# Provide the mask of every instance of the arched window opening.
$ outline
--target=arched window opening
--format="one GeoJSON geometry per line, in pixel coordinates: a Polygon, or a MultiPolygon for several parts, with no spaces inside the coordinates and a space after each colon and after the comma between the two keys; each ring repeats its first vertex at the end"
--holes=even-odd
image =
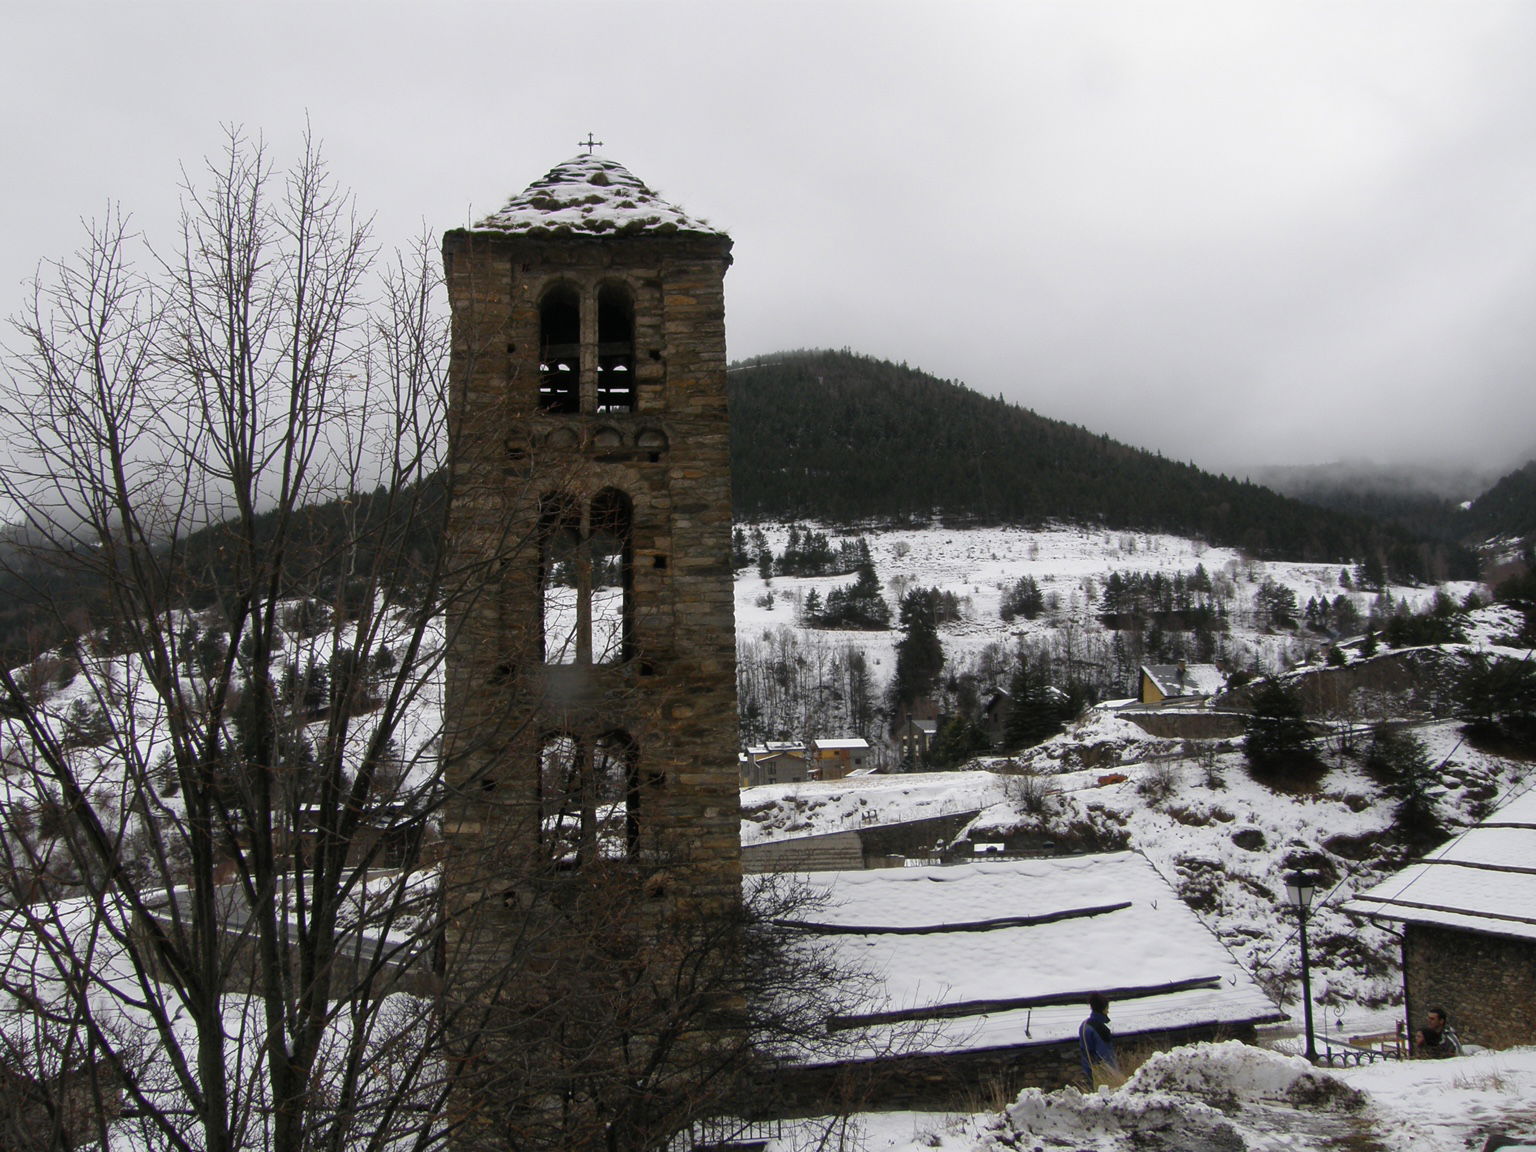
{"type": "Polygon", "coordinates": [[[595,498],[592,505],[588,540],[591,568],[591,618],[592,662],[599,664],[620,663],[628,658],[630,588],[631,584],[630,527],[630,504],[624,493],[606,489],[595,498]]]}
{"type": "Polygon", "coordinates": [[[545,736],[540,749],[540,805],[543,842],[550,860],[561,868],[572,868],[601,859],[627,859],[638,852],[641,826],[638,748],[625,732],[613,732],[593,739],[562,732],[545,736]]]}
{"type": "Polygon", "coordinates": [[[635,410],[634,367],[634,303],[629,289],[623,284],[602,285],[598,292],[598,353],[597,410],[601,412],[630,412],[635,410]]]}
{"type": "Polygon", "coordinates": [[[584,510],[568,500],[546,498],[540,536],[540,581],[543,661],[547,664],[615,664],[630,659],[632,579],[631,503],[621,491],[605,490],[584,510]]]}
{"type": "Polygon", "coordinates": [[[638,750],[633,740],[624,732],[611,732],[597,739],[594,746],[593,769],[600,808],[599,817],[601,828],[600,838],[604,856],[633,858],[638,852],[641,824],[641,790],[638,770],[638,750]]]}
{"type": "Polygon", "coordinates": [[[579,658],[580,627],[579,623],[583,581],[582,530],[579,509],[568,501],[552,498],[545,501],[540,528],[540,576],[543,661],[547,664],[574,664],[579,658]]]}
{"type": "Polygon", "coordinates": [[[650,463],[660,463],[669,446],[668,440],[664,432],[656,429],[645,429],[639,434],[636,440],[636,445],[639,450],[644,453],[650,463]]]}
{"type": "Polygon", "coordinates": [[[551,412],[572,413],[579,411],[580,326],[580,298],[575,286],[562,284],[551,287],[540,300],[540,368],[539,401],[541,409],[551,412]]]}
{"type": "Polygon", "coordinates": [[[545,737],[540,747],[539,782],[541,841],[550,860],[559,866],[572,867],[580,862],[582,853],[583,808],[595,811],[595,800],[583,794],[583,782],[591,776],[585,769],[585,750],[579,740],[567,733],[556,733],[545,737]]]}

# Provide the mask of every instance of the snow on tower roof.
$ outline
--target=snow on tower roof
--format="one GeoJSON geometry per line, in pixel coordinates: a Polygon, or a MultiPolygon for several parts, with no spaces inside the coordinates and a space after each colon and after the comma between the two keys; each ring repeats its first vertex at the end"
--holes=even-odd
{"type": "Polygon", "coordinates": [[[510,200],[503,208],[479,221],[474,228],[527,234],[554,233],[609,235],[690,233],[721,236],[725,234],[662,199],[619,163],[597,155],[580,155],[561,163],[510,200]]]}

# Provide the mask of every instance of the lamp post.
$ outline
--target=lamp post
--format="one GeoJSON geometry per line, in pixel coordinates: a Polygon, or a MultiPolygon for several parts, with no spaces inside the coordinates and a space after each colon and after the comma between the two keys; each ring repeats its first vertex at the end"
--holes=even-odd
{"type": "Polygon", "coordinates": [[[1306,1044],[1305,1055],[1309,1062],[1316,1063],[1317,1055],[1314,1037],[1312,1000],[1310,990],[1310,969],[1306,925],[1311,904],[1317,888],[1316,877],[1309,872],[1297,871],[1286,876],[1286,898],[1289,905],[1296,910],[1298,920],[1301,961],[1301,976],[1306,1044]]]}

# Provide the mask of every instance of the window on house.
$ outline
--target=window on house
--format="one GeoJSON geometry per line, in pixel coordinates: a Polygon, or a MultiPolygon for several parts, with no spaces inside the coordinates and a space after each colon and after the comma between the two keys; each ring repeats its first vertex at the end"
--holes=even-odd
{"type": "Polygon", "coordinates": [[[557,284],[546,291],[540,301],[540,367],[539,402],[542,409],[550,412],[573,413],[579,411],[580,347],[580,299],[577,289],[571,285],[557,284]]]}
{"type": "Polygon", "coordinates": [[[637,854],[641,828],[641,798],[637,746],[625,732],[612,732],[593,738],[562,732],[546,736],[540,750],[540,791],[543,838],[551,860],[563,867],[575,867],[600,859],[625,859],[637,854]]]}
{"type": "Polygon", "coordinates": [[[619,283],[600,286],[597,297],[598,321],[597,410],[601,412],[629,412],[635,410],[634,365],[634,308],[632,296],[627,286],[619,283]]]}
{"type": "Polygon", "coordinates": [[[547,498],[541,522],[541,569],[543,657],[545,664],[615,664],[630,658],[632,562],[630,500],[622,493],[611,489],[600,492],[586,508],[559,497],[547,498]]]}

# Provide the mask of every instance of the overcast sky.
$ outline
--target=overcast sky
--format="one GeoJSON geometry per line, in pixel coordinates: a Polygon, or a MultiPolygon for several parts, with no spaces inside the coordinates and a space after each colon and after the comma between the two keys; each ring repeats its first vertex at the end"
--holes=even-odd
{"type": "Polygon", "coordinates": [[[837,0],[541,2],[55,3],[7,3],[0,55],[6,210],[0,224],[0,313],[15,314],[37,262],[75,248],[82,219],[117,201],[154,237],[174,219],[179,168],[219,149],[225,123],[262,132],[282,160],[293,156],[308,115],[338,175],[378,217],[379,237],[391,245],[477,219],[571,154],[587,132],[660,194],[732,233],[737,260],[727,279],[729,348],[733,358],[799,347],[843,347],[911,364],[1064,420],[1218,470],[1360,458],[1512,465],[1536,455],[1536,10],[1530,0],[1279,0],[854,3],[837,0]]]}

